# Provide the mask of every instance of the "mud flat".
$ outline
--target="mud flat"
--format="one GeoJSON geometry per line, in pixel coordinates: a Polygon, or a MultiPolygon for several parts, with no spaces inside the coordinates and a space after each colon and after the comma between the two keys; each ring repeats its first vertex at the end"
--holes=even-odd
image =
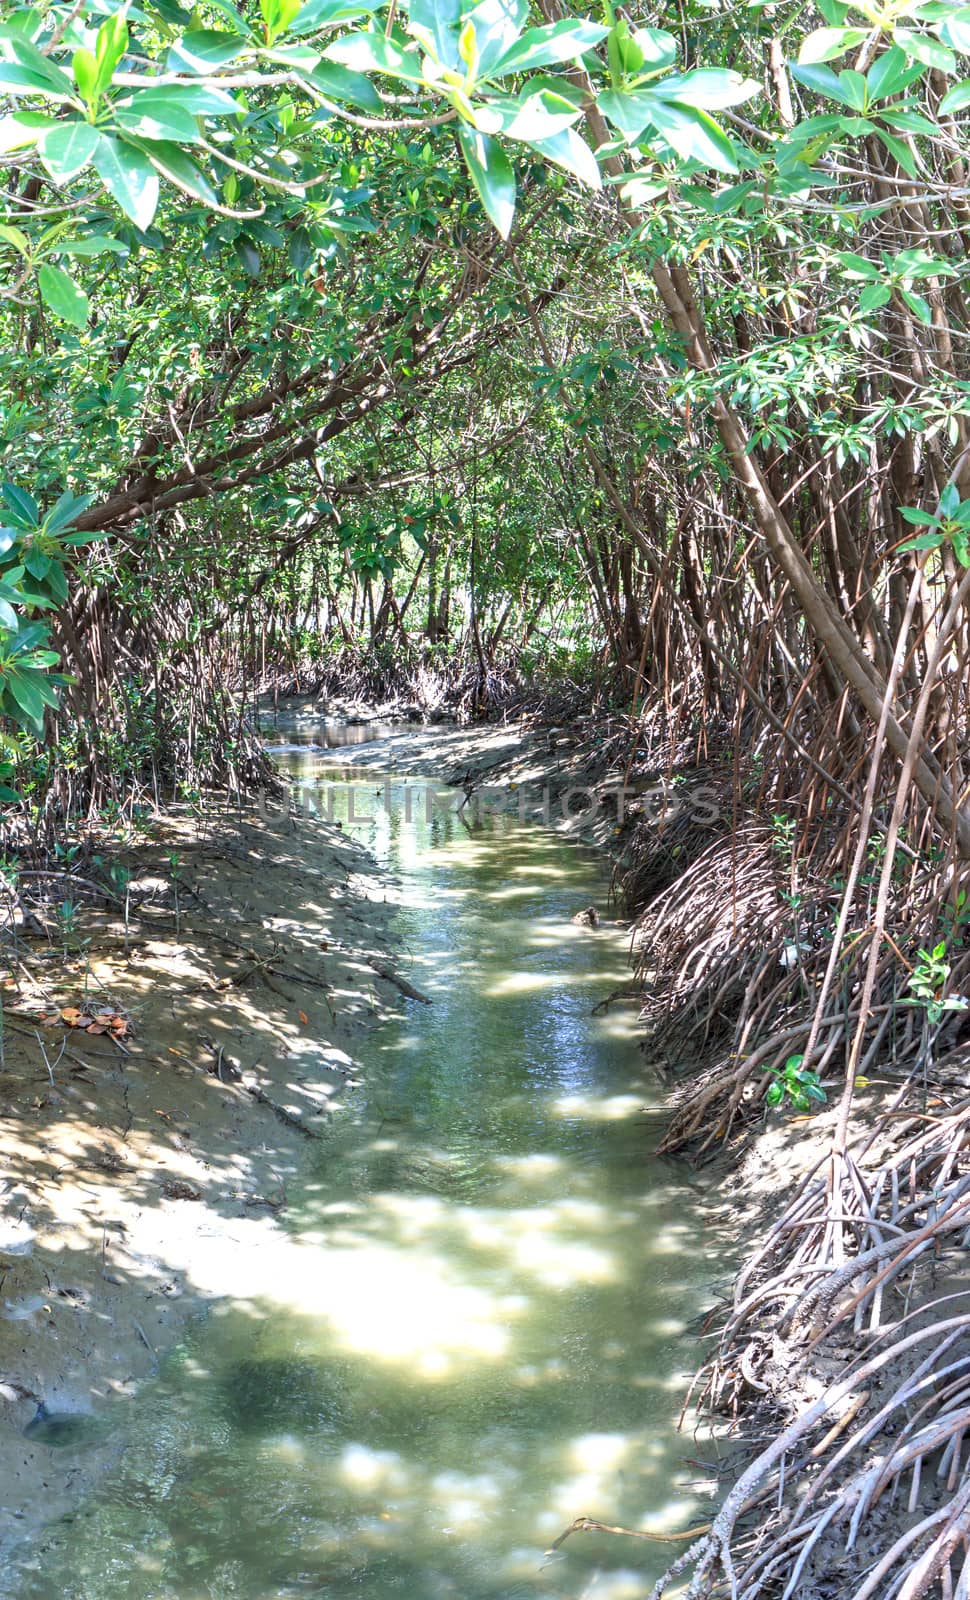
{"type": "Polygon", "coordinates": [[[386,934],[395,890],[357,843],[319,820],[221,813],[206,819],[171,815],[131,849],[130,917],[117,905],[81,905],[68,940],[19,939],[4,983],[4,1049],[0,1075],[0,1550],[69,1509],[124,1450],[126,1401],[153,1375],[192,1317],[224,1296],[244,1296],[283,1237],[288,1187],[311,1140],[319,1139],[355,1090],[355,1042],[402,1001],[401,992],[369,963],[394,971],[386,934]]]}

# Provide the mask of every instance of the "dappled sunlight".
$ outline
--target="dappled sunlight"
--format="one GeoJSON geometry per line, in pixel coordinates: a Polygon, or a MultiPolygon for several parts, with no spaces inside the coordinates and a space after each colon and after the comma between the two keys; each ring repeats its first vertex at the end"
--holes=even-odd
{"type": "Polygon", "coordinates": [[[643,1097],[631,1094],[619,1094],[598,1096],[593,1092],[583,1094],[575,1093],[558,1097],[553,1103],[553,1109],[556,1115],[565,1118],[577,1118],[597,1122],[621,1120],[642,1114],[645,1108],[643,1097]]]}
{"type": "MultiPolygon", "coordinates": [[[[114,1486],[75,1529],[35,1600],[53,1600],[80,1583],[103,1600],[194,1600],[222,1591],[250,1600],[307,1591],[342,1600],[438,1600],[638,1600],[667,1552],[573,1539],[550,1560],[542,1552],[579,1514],[598,1515],[632,1526],[683,1528],[693,1500],[677,1488],[684,1445],[671,1432],[684,1390],[678,1332],[699,1308],[689,1275],[710,1270],[692,1252],[692,1196],[650,1161],[640,1056],[629,1013],[590,1014],[624,976],[623,940],[571,924],[577,909],[604,901],[603,885],[581,850],[537,833],[482,827],[442,810],[426,823],[421,784],[412,785],[413,821],[405,822],[398,781],[393,811],[362,789],[376,816],[351,831],[408,877],[395,899],[399,949],[390,966],[432,999],[428,1006],[394,995],[398,1019],[364,1042],[349,1042],[350,1026],[387,986],[368,965],[354,919],[337,923],[338,893],[311,877],[292,900],[267,907],[267,927],[300,945],[326,985],[308,1006],[272,989],[234,996],[235,1013],[214,1011],[194,960],[158,945],[152,979],[180,1021],[170,1060],[151,1064],[153,1153],[167,1177],[199,1188],[206,1207],[147,1195],[137,1235],[108,1240],[107,1267],[141,1277],[156,1298],[169,1275],[214,1307],[148,1400],[114,1486]],[[230,1144],[207,1169],[181,1133],[185,1100],[226,1116],[227,1087],[194,1065],[203,1018],[207,1036],[245,1064],[273,1060],[275,1104],[317,1131],[301,1169],[263,1124],[259,1149],[230,1144]],[[246,1204],[255,1189],[286,1210],[246,1204]],[[240,1009],[253,1036],[241,1045],[240,1009]]],[[[100,1249],[106,1187],[89,1187],[86,1163],[103,1153],[95,1086],[88,1087],[90,1127],[77,1149],[76,1249],[100,1249]]],[[[12,1331],[46,1315],[46,1284],[9,1284],[0,1324],[12,1331]]],[[[253,833],[251,871],[261,871],[258,834],[253,833]]]]}

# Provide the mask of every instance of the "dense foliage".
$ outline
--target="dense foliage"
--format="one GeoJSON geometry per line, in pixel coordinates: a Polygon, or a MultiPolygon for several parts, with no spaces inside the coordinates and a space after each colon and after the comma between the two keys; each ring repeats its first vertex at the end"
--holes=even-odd
{"type": "MultiPolygon", "coordinates": [[[[966,279],[970,12],[946,0],[911,5],[691,6],[672,17],[644,8],[584,16],[551,0],[342,5],[336,0],[128,4],[86,0],[9,9],[0,28],[4,417],[0,449],[6,482],[0,664],[10,780],[51,825],[150,776],[185,788],[258,773],[241,706],[265,682],[339,682],[375,694],[402,683],[426,705],[449,692],[479,710],[534,673],[581,678],[644,720],[633,747],[678,753],[730,732],[748,806],[785,805],[795,860],[825,862],[844,890],[839,938],[863,881],[871,1000],[887,917],[910,916],[909,947],[935,949],[946,907],[956,928],[970,833],[967,730],[970,459],[966,279]],[[879,874],[863,871],[872,837],[882,842],[879,874]],[[897,848],[928,868],[905,876],[897,848]]],[[[837,975],[819,973],[822,1005],[837,975]]]]}

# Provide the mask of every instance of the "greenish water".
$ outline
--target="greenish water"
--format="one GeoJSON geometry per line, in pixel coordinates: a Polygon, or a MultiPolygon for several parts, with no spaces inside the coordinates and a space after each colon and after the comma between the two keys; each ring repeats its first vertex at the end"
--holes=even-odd
{"type": "Polygon", "coordinates": [[[403,903],[396,920],[401,967],[434,1004],[417,1005],[358,1046],[364,1081],[310,1159],[283,1221],[291,1239],[247,1301],[219,1305],[132,1404],[123,1459],[72,1519],[54,1526],[0,1578],[0,1592],[22,1600],[281,1600],[304,1595],[339,1600],[636,1600],[681,1547],[577,1534],[548,1560],[542,1552],[576,1515],[654,1529],[682,1529],[698,1511],[693,1439],[675,1431],[685,1378],[701,1352],[684,1332],[721,1268],[705,1258],[695,1192],[685,1173],[649,1157],[658,1129],[653,1082],[638,1049],[629,1007],[592,1017],[590,1008],[626,978],[624,937],[612,929],[577,929],[569,919],[591,901],[606,909],[606,878],[594,856],[544,831],[502,823],[477,830],[438,807],[430,824],[421,797],[406,822],[400,782],[386,811],[370,776],[359,775],[357,809],[376,813],[353,830],[400,877],[403,903]]]}

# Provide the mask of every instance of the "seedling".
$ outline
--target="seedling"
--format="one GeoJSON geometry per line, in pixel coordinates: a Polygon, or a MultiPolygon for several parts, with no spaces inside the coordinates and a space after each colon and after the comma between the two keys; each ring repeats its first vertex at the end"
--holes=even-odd
{"type": "Polygon", "coordinates": [[[764,1069],[774,1078],[768,1087],[765,1098],[769,1106],[778,1106],[787,1100],[795,1111],[807,1113],[815,1106],[826,1101],[827,1097],[817,1073],[810,1069],[803,1069],[803,1054],[795,1054],[788,1058],[783,1067],[774,1066],[764,1069]]]}
{"type": "Polygon", "coordinates": [[[947,958],[947,946],[945,941],[941,941],[930,951],[920,949],[919,954],[920,960],[910,974],[907,985],[913,996],[903,999],[903,1004],[925,1007],[927,1021],[932,1025],[938,1024],[946,1013],[968,1010],[968,1000],[960,995],[945,995],[945,987],[950,975],[951,966],[947,958]]]}

